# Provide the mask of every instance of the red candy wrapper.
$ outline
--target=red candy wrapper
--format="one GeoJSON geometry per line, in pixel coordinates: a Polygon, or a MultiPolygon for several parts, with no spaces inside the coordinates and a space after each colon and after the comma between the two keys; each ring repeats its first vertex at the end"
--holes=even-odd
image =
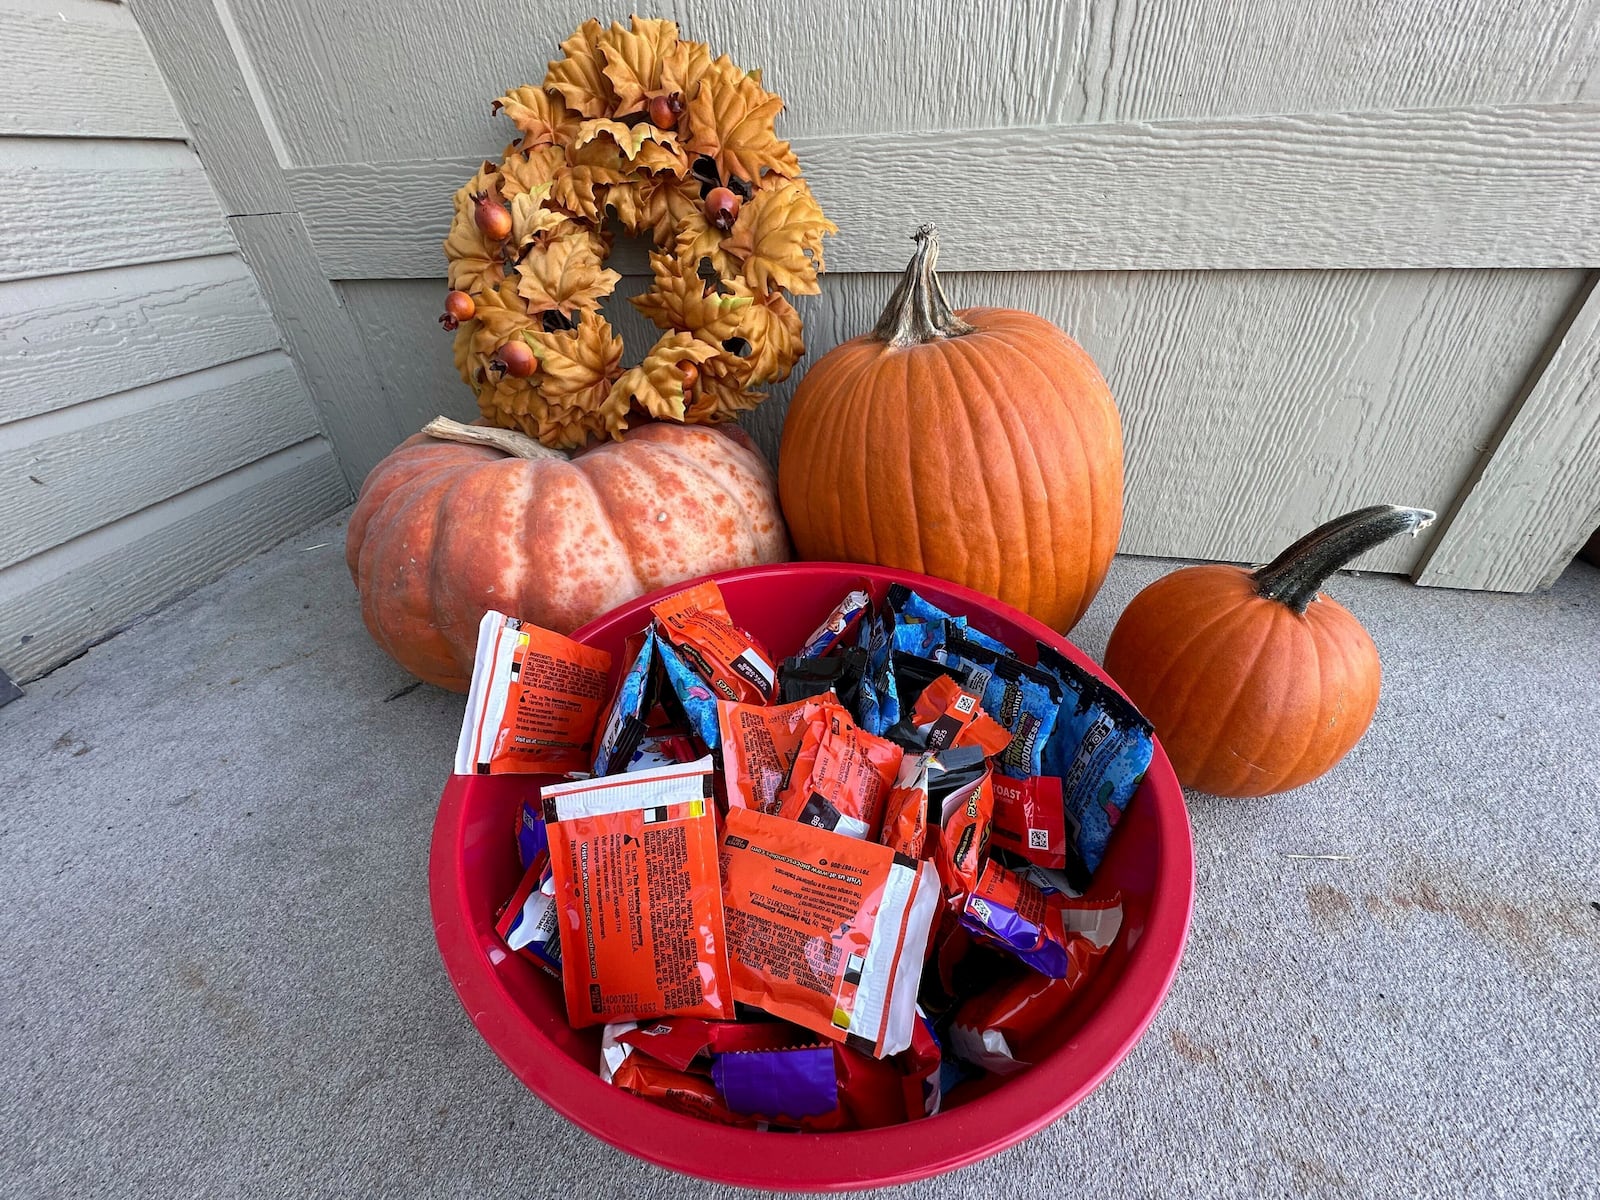
{"type": "Polygon", "coordinates": [[[940,896],[935,870],[883,847],[750,810],[729,809],[723,839],[722,867],[734,998],[878,1058],[898,1053],[912,1044],[917,990],[931,924],[940,896]]]}
{"type": "Polygon", "coordinates": [[[994,845],[1016,854],[1036,865],[1054,870],[1063,870],[1068,864],[1068,841],[1061,779],[1051,776],[1035,776],[1024,780],[997,775],[993,780],[994,805],[992,835],[994,845]]]}
{"type": "Polygon", "coordinates": [[[971,745],[980,747],[986,756],[999,755],[1011,745],[1012,734],[982,710],[977,694],[966,690],[949,674],[941,674],[922,691],[913,708],[912,722],[918,729],[927,728],[926,751],[935,752],[956,746],[971,745]]]}
{"type": "Polygon", "coordinates": [[[1039,1037],[1055,1026],[1102,961],[1120,928],[1121,908],[1104,909],[1105,921],[1096,919],[1094,931],[1068,940],[1068,969],[1062,978],[1050,978],[1030,971],[968,1000],[959,1007],[949,1029],[956,1057],[999,1075],[1013,1074],[1031,1063],[1030,1048],[1039,1037]]]}
{"type": "Polygon", "coordinates": [[[563,974],[569,1019],[573,1027],[678,1014],[723,1018],[733,1015],[718,866],[711,758],[697,762],[544,787],[542,794],[560,928],[563,974]]]}
{"type": "Polygon", "coordinates": [[[646,1056],[622,1039],[632,1023],[617,1023],[606,1026],[602,1042],[599,1074],[603,1080],[621,1089],[689,1115],[724,1124],[754,1129],[767,1128],[766,1122],[733,1112],[726,1104],[709,1076],[675,1069],[646,1056]]]}
{"type": "Polygon", "coordinates": [[[706,581],[654,604],[651,608],[662,634],[685,660],[711,687],[718,696],[730,700],[764,705],[773,697],[777,674],[770,655],[752,638],[733,624],[718,586],[714,582],[706,581]]]}
{"type": "Polygon", "coordinates": [[[823,701],[809,712],[787,785],[777,794],[778,812],[789,819],[854,838],[874,839],[882,827],[884,808],[902,762],[903,749],[891,742],[862,731],[843,707],[823,701]]]}
{"type": "Polygon", "coordinates": [[[677,1069],[690,1070],[697,1060],[709,1055],[777,1049],[804,1044],[814,1040],[811,1034],[787,1023],[762,1021],[736,1022],[677,1017],[642,1023],[619,1036],[620,1040],[677,1069]]]}
{"type": "Polygon", "coordinates": [[[1037,971],[1052,978],[1066,978],[1076,969],[1075,955],[1108,948],[1120,928],[1122,912],[1120,897],[1105,902],[1075,898],[1053,891],[1048,893],[992,860],[986,864],[978,886],[967,899],[961,918],[962,924],[977,937],[1006,950],[1037,971]]]}
{"type": "Polygon", "coordinates": [[[482,617],[473,673],[454,765],[456,774],[542,773],[563,774],[589,770],[591,744],[606,687],[611,655],[491,610],[482,617]]]}

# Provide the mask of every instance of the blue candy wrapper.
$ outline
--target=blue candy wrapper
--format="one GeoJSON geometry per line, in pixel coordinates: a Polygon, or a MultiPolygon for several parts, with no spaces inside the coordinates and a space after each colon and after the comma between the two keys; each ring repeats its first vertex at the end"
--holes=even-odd
{"type": "MultiPolygon", "coordinates": [[[[930,602],[903,584],[892,584],[886,598],[888,606],[905,622],[944,623],[963,632],[966,637],[993,653],[1009,656],[1014,654],[1005,644],[985,633],[969,626],[966,618],[954,616],[930,602]]],[[[898,647],[929,656],[929,651],[915,650],[908,646],[898,647]]]]}
{"type": "Polygon", "coordinates": [[[651,626],[641,634],[639,647],[619,684],[601,734],[597,740],[592,775],[599,777],[627,771],[646,729],[646,719],[652,700],[652,671],[658,640],[651,626]]]}
{"type": "Polygon", "coordinates": [[[528,954],[558,979],[561,975],[561,957],[557,911],[552,877],[547,852],[532,863],[495,928],[510,949],[528,954]]]}
{"type": "Polygon", "coordinates": [[[984,711],[1012,734],[1012,742],[995,760],[1000,773],[1021,780],[1045,773],[1043,755],[1056,726],[1061,705],[1062,688],[1051,672],[993,652],[960,631],[952,631],[945,647],[934,656],[969,691],[979,694],[984,711]]]}
{"type": "Polygon", "coordinates": [[[830,1045],[784,1049],[741,1052],[712,1056],[712,1080],[730,1109],[739,1114],[795,1118],[824,1115],[838,1109],[839,1099],[834,1054],[830,1045]]]}
{"type": "Polygon", "coordinates": [[[803,645],[796,657],[804,659],[819,657],[827,653],[837,644],[841,644],[850,632],[864,617],[870,607],[870,596],[866,590],[857,589],[850,592],[835,608],[803,645]]]}
{"type": "Polygon", "coordinates": [[[868,654],[866,673],[860,692],[856,721],[859,726],[875,736],[882,736],[900,720],[901,710],[892,662],[892,640],[886,623],[879,614],[863,621],[860,627],[859,644],[868,654]]]}
{"type": "Polygon", "coordinates": [[[1042,643],[1039,648],[1039,663],[1059,679],[1064,693],[1054,732],[1044,751],[1044,773],[1061,777],[1068,839],[1072,850],[1066,870],[1074,885],[1084,889],[1103,859],[1112,831],[1145,777],[1153,755],[1153,726],[1124,696],[1042,643]]]}
{"type": "Polygon", "coordinates": [[[896,621],[891,636],[892,650],[929,658],[945,646],[951,623],[942,619],[930,621],[896,621]]]}
{"type": "Polygon", "coordinates": [[[543,854],[548,851],[548,838],[542,815],[541,799],[536,795],[532,798],[524,801],[520,811],[517,836],[517,847],[519,862],[525,872],[543,854]]]}
{"type": "Polygon", "coordinates": [[[720,731],[716,697],[708,683],[686,663],[666,640],[658,638],[655,642],[655,649],[663,665],[667,679],[688,729],[709,752],[720,749],[720,731]]]}

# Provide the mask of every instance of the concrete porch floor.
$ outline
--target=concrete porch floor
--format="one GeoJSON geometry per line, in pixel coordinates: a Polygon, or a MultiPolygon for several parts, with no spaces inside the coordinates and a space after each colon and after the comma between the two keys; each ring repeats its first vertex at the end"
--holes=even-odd
{"type": "MultiPolygon", "coordinates": [[[[525,1092],[479,1039],[450,990],[433,947],[425,868],[431,822],[460,721],[460,698],[412,682],[367,639],[343,562],[343,521],[333,520],[270,551],[41,680],[0,714],[1,1055],[11,1081],[0,1094],[0,1196],[731,1196],[651,1168],[586,1137],[525,1092]]],[[[1332,775],[1286,798],[1244,802],[1192,796],[1198,879],[1191,943],[1170,997],[1141,1044],[1098,1092],[1044,1133],[986,1163],[902,1191],[905,1196],[1600,1196],[1600,571],[1578,563],[1551,592],[1523,597],[1425,590],[1391,578],[1337,578],[1331,588],[1371,629],[1387,665],[1384,697],[1371,734],[1332,775]]],[[[1172,562],[1120,559],[1076,639],[1097,658],[1125,601],[1172,562]]]]}

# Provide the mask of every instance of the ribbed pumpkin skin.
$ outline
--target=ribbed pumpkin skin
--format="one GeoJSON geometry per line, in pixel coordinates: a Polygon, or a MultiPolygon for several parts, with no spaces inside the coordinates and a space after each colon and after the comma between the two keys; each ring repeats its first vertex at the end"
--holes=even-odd
{"type": "Polygon", "coordinates": [[[958,315],[978,328],[971,334],[893,349],[867,336],[846,342],[815,363],[796,391],[786,419],[779,464],[781,502],[800,558],[856,561],[905,568],[967,585],[1018,607],[1058,630],[1069,630],[1085,612],[1104,578],[1120,536],[1124,459],[1119,417],[1107,385],[1085,350],[1044,318],[1014,310],[977,307],[958,315]]]}
{"type": "Polygon", "coordinates": [[[361,596],[363,617],[372,637],[408,671],[435,685],[464,692],[469,684],[480,618],[491,607],[563,633],[644,592],[712,571],[788,559],[789,548],[770,468],[741,431],[662,423],[637,427],[621,442],[601,443],[567,460],[512,458],[495,449],[413,436],[372,470],[364,484],[347,531],[347,561],[361,596]]]}
{"type": "Polygon", "coordinates": [[[1104,667],[1153,724],[1179,778],[1186,787],[1223,796],[1257,796],[1290,790],[1326,773],[1357,743],[1372,721],[1380,693],[1381,668],[1376,647],[1355,616],[1322,593],[1301,614],[1284,604],[1258,596],[1249,571],[1229,565],[1204,565],[1177,570],[1141,591],[1120,617],[1106,650],[1104,667]]]}

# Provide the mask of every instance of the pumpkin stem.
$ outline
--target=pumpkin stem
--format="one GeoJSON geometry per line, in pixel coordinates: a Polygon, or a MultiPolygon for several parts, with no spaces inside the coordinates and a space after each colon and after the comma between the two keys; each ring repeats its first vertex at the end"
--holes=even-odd
{"type": "Polygon", "coordinates": [[[428,436],[441,440],[492,447],[514,457],[530,460],[548,458],[565,460],[568,456],[564,452],[547,447],[534,439],[514,430],[465,424],[439,415],[431,421],[421,431],[428,436]]]}
{"type": "Polygon", "coordinates": [[[872,336],[895,349],[975,332],[975,327],[958,317],[947,301],[935,273],[939,246],[935,227],[928,223],[918,229],[913,239],[917,244],[917,249],[900,282],[873,331],[872,336]]]}
{"type": "Polygon", "coordinates": [[[1251,572],[1256,591],[1262,597],[1279,601],[1302,614],[1315,598],[1324,580],[1364,552],[1402,533],[1414,534],[1437,517],[1431,510],[1382,504],[1357,510],[1329,521],[1296,541],[1269,563],[1251,572]]]}

